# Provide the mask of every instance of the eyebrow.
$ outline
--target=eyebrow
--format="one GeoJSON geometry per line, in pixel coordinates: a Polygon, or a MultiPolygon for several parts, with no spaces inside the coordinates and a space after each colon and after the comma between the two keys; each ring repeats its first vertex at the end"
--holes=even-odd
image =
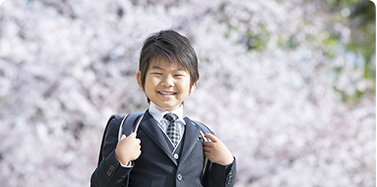
{"type": "MultiPolygon", "coordinates": [[[[164,70],[162,67],[158,66],[152,66],[151,70],[152,69],[155,69],[164,70]]],[[[183,68],[178,68],[173,70],[177,71],[185,71],[185,69],[183,68]]]]}
{"type": "Polygon", "coordinates": [[[152,66],[151,70],[152,69],[158,69],[162,70],[164,69],[159,66],[152,66]]]}

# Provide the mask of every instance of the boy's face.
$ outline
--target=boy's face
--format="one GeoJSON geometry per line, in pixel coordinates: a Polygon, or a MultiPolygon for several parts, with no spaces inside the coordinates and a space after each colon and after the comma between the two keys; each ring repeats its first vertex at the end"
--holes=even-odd
{"type": "Polygon", "coordinates": [[[146,75],[145,79],[144,90],[141,83],[141,74],[140,70],[137,74],[137,80],[140,88],[143,89],[147,96],[153,103],[162,108],[170,112],[179,107],[181,103],[185,100],[188,95],[194,91],[196,87],[196,83],[190,86],[190,73],[182,68],[179,63],[175,63],[169,64],[164,60],[160,58],[155,59],[157,60],[152,60],[149,65],[146,75]]]}

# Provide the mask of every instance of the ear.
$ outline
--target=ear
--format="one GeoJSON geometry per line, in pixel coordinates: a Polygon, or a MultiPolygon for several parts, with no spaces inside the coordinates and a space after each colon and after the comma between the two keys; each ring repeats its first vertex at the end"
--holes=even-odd
{"type": "Polygon", "coordinates": [[[144,90],[141,82],[141,71],[138,71],[136,75],[137,82],[140,88],[140,89],[144,90]]]}
{"type": "Polygon", "coordinates": [[[197,85],[198,81],[198,78],[195,83],[191,86],[189,93],[193,93],[197,85]]]}

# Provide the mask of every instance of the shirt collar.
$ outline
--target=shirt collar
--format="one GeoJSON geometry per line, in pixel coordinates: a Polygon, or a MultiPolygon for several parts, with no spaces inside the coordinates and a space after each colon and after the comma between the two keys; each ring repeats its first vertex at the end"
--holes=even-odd
{"type": "MultiPolygon", "coordinates": [[[[164,109],[160,107],[159,107],[152,102],[150,100],[149,111],[149,112],[153,117],[156,121],[160,122],[165,114],[169,112],[164,109]]],[[[183,118],[183,105],[181,104],[178,108],[172,111],[171,113],[173,113],[177,115],[180,121],[182,121],[185,125],[185,122],[183,118]]]]}

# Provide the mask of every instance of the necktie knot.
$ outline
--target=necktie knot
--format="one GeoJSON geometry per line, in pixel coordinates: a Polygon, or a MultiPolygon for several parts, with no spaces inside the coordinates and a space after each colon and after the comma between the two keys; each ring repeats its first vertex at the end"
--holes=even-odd
{"type": "Polygon", "coordinates": [[[170,123],[174,123],[178,118],[178,116],[176,114],[172,113],[168,113],[164,115],[164,118],[168,120],[170,123]]]}

